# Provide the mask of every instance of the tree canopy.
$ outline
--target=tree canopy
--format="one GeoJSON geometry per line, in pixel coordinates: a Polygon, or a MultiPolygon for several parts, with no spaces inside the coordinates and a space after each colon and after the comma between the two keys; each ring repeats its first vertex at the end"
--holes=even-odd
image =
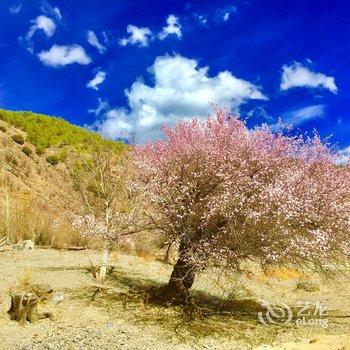
{"type": "Polygon", "coordinates": [[[207,267],[211,262],[222,263],[237,268],[244,259],[255,259],[263,265],[289,263],[320,267],[327,262],[350,254],[349,234],[350,230],[350,166],[340,167],[335,165],[337,155],[316,135],[308,138],[286,135],[281,132],[274,133],[265,125],[250,131],[243,121],[222,109],[217,109],[215,116],[209,118],[203,123],[198,120],[177,123],[173,128],[167,126],[163,128],[165,139],[138,147],[134,150],[134,161],[138,175],[135,185],[144,197],[144,205],[152,208],[154,223],[168,239],[179,247],[179,259],[175,267],[169,283],[171,290],[191,288],[196,272],[207,267]]]}

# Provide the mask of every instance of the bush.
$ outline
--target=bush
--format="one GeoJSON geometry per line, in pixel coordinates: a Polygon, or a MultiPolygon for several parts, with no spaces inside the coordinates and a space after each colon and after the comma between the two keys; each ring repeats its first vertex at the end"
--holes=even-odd
{"type": "Polygon", "coordinates": [[[12,136],[13,141],[21,145],[23,145],[25,141],[25,139],[22,135],[18,134],[16,134],[12,136]]]}
{"type": "Polygon", "coordinates": [[[0,131],[2,132],[6,132],[6,128],[4,126],[0,125],[0,131]]]}
{"type": "Polygon", "coordinates": [[[57,156],[53,155],[49,156],[46,159],[46,160],[50,165],[54,165],[53,166],[58,164],[59,162],[59,160],[57,156]]]}
{"type": "Polygon", "coordinates": [[[44,154],[45,152],[45,150],[44,149],[40,147],[36,147],[36,154],[40,156],[44,154]]]}
{"type": "Polygon", "coordinates": [[[30,156],[32,154],[32,150],[28,147],[26,147],[26,146],[22,148],[22,152],[28,156],[30,156]]]}

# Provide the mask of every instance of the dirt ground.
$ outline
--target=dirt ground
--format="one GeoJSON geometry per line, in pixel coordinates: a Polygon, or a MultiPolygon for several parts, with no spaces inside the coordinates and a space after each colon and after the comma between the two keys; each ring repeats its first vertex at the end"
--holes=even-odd
{"type": "Polygon", "coordinates": [[[148,287],[166,283],[172,267],[163,263],[125,255],[114,255],[111,262],[116,268],[109,276],[106,285],[107,289],[96,295],[95,301],[90,300],[95,290],[93,280],[84,267],[92,261],[98,262],[101,254],[92,250],[78,252],[41,249],[27,252],[7,251],[0,252],[0,350],[61,349],[76,350],[161,349],[184,350],[189,349],[228,350],[232,349],[339,350],[350,350],[350,279],[347,271],[339,277],[337,283],[320,283],[320,291],[295,290],[300,277],[286,272],[267,277],[254,271],[247,275],[235,276],[224,275],[214,270],[206,272],[196,280],[193,291],[198,301],[198,312],[190,318],[181,308],[165,307],[146,300],[148,287]],[[50,311],[55,315],[55,322],[46,319],[34,324],[28,323],[23,327],[8,318],[7,311],[10,303],[9,288],[17,283],[24,276],[35,282],[50,284],[57,293],[63,293],[64,299],[59,305],[52,302],[40,306],[41,310],[50,311]],[[291,307],[294,318],[269,324],[266,320],[266,309],[260,305],[263,299],[276,304],[283,302],[291,307]],[[301,315],[301,310],[308,315],[304,320],[301,315]],[[259,311],[266,323],[259,321],[259,311]],[[318,305],[326,305],[323,309],[318,305]]]}

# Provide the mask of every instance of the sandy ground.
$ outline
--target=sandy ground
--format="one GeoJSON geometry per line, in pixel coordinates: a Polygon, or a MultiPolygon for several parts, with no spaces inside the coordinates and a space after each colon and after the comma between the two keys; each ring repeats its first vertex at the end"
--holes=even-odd
{"type": "Polygon", "coordinates": [[[57,349],[78,350],[159,349],[217,349],[228,350],[232,349],[339,350],[350,350],[350,278],[345,275],[340,278],[338,284],[327,284],[323,283],[319,292],[295,291],[297,280],[269,278],[255,274],[237,277],[222,276],[218,271],[212,271],[199,277],[194,286],[194,292],[203,295],[210,300],[212,312],[215,305],[232,297],[237,301],[230,313],[219,312],[189,320],[180,309],[172,307],[168,308],[145,302],[145,296],[141,293],[147,286],[166,282],[171,272],[171,266],[155,261],[149,261],[136,257],[120,255],[114,257],[111,262],[116,268],[107,281],[108,290],[97,295],[96,300],[91,303],[91,297],[94,291],[93,280],[84,267],[91,261],[99,261],[100,253],[92,251],[72,252],[40,249],[28,252],[18,252],[10,251],[0,252],[0,349],[8,350],[57,349]],[[29,275],[33,282],[48,283],[58,292],[63,293],[64,301],[57,305],[51,302],[41,306],[42,310],[54,312],[55,322],[47,319],[21,327],[16,322],[10,321],[6,312],[9,307],[9,287],[17,283],[23,275],[29,275]],[[263,299],[272,302],[281,302],[293,306],[293,315],[301,309],[295,309],[299,302],[310,312],[312,306],[322,302],[328,309],[321,314],[312,318],[327,320],[327,325],[313,324],[296,324],[296,317],[286,324],[279,323],[264,325],[259,321],[255,302],[263,299]]]}

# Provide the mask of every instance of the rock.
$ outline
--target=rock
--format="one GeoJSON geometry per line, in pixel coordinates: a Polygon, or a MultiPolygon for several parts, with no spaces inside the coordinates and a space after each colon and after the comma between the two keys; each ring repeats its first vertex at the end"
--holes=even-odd
{"type": "Polygon", "coordinates": [[[57,305],[61,303],[64,299],[64,297],[63,293],[55,293],[52,297],[52,302],[57,305]]]}
{"type": "Polygon", "coordinates": [[[30,240],[25,240],[21,241],[16,244],[12,245],[12,249],[15,250],[24,251],[33,250],[35,245],[33,240],[28,239],[30,240]]]}

